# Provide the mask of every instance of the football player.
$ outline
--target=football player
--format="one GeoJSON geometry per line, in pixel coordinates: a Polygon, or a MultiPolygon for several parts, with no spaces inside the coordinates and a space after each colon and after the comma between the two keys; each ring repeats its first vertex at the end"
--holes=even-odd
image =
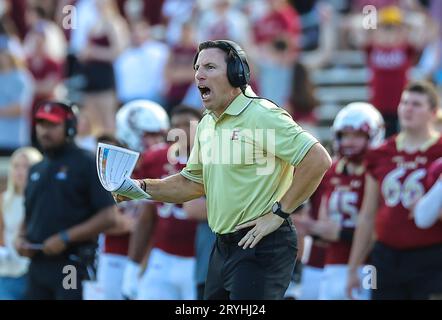
{"type": "Polygon", "coordinates": [[[431,299],[441,297],[442,293],[442,221],[438,222],[426,229],[420,229],[415,225],[411,212],[416,202],[428,189],[424,182],[430,166],[442,153],[442,139],[440,133],[435,130],[433,126],[439,104],[437,92],[432,84],[420,81],[410,83],[403,91],[398,109],[398,113],[401,129],[399,134],[390,138],[379,148],[367,152],[365,159],[367,173],[362,207],[358,219],[350,256],[347,289],[347,295],[352,296],[352,290],[361,286],[358,270],[370,251],[374,231],[376,239],[371,255],[371,261],[374,266],[364,277],[363,286],[372,286],[372,298],[376,300],[383,299],[431,299]]]}
{"type": "Polygon", "coordinates": [[[311,227],[318,218],[322,189],[324,185],[322,180],[321,183],[309,200],[306,207],[306,211],[298,215],[292,215],[292,219],[298,233],[298,238],[303,237],[304,241],[299,241],[300,247],[303,242],[302,263],[302,269],[300,279],[299,294],[295,297],[300,300],[317,300],[319,296],[319,288],[323,270],[326,246],[326,243],[317,237],[312,237],[310,234],[311,227]]]}
{"type": "MultiPolygon", "coordinates": [[[[119,210],[121,214],[120,218],[120,222],[116,228],[107,232],[104,238],[104,245],[103,252],[100,253],[97,272],[97,279],[105,300],[119,300],[123,298],[122,291],[123,275],[128,263],[128,252],[130,237],[136,220],[142,212],[152,210],[149,205],[142,201],[132,201],[134,202],[118,203],[119,210]]],[[[161,106],[151,101],[145,100],[136,100],[126,104],[121,107],[116,116],[116,137],[118,141],[133,150],[140,151],[146,150],[160,143],[164,143],[167,130],[169,127],[169,119],[167,114],[161,106]]]]}
{"type": "MultiPolygon", "coordinates": [[[[194,280],[195,265],[194,246],[197,221],[188,213],[198,211],[200,215],[204,215],[206,206],[201,206],[200,199],[196,199],[185,204],[187,210],[183,209],[183,205],[167,203],[157,203],[156,213],[152,210],[143,214],[140,218],[145,223],[138,223],[131,246],[132,263],[141,263],[140,259],[151,242],[152,246],[149,256],[146,269],[140,281],[136,298],[140,300],[154,300],[158,299],[165,300],[191,300],[196,298],[196,284],[194,280]]],[[[182,106],[172,111],[171,119],[172,127],[179,130],[171,130],[170,134],[179,138],[177,142],[170,145],[156,145],[143,154],[141,166],[137,169],[136,176],[154,178],[163,178],[179,172],[186,164],[193,140],[191,125],[195,128],[201,116],[198,110],[182,106]]]]}
{"type": "MultiPolygon", "coordinates": [[[[370,104],[362,102],[354,102],[343,108],[337,115],[333,123],[334,141],[338,156],[324,178],[323,183],[322,197],[318,221],[312,225],[310,232],[329,243],[325,256],[325,264],[319,291],[319,300],[341,300],[347,298],[345,291],[348,261],[354,229],[357,223],[357,218],[361,205],[364,188],[364,179],[365,169],[363,163],[364,156],[369,148],[373,148],[380,145],[384,137],[384,124],[381,114],[370,104]]],[[[361,294],[357,295],[357,299],[368,299],[370,291],[365,289],[361,294]]]]}

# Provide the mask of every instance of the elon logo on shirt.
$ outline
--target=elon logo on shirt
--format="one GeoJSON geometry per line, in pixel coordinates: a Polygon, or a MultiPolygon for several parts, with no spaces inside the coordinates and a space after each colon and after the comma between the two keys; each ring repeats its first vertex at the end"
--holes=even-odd
{"type": "Polygon", "coordinates": [[[238,129],[234,129],[232,132],[231,138],[232,142],[234,140],[238,140],[239,138],[239,134],[240,130],[238,129]]]}

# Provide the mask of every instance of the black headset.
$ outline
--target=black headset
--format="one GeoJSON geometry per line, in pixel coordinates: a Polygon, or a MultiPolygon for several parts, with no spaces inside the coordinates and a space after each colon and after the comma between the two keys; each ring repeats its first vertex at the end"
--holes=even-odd
{"type": "Polygon", "coordinates": [[[61,100],[59,101],[44,101],[39,104],[41,106],[47,105],[47,104],[59,106],[66,110],[68,114],[67,118],[65,121],[65,133],[66,137],[73,139],[77,133],[77,126],[79,111],[77,104],[67,100],[61,100]]]}
{"type": "MultiPolygon", "coordinates": [[[[243,49],[239,45],[232,41],[228,40],[215,40],[213,46],[207,48],[218,48],[226,52],[228,56],[227,67],[227,77],[229,82],[232,86],[236,88],[240,88],[244,91],[250,80],[250,70],[246,55],[243,49]]],[[[193,65],[195,66],[198,57],[201,50],[198,51],[194,58],[193,65]]]]}
{"type": "MultiPolygon", "coordinates": [[[[208,46],[207,49],[212,48],[218,48],[228,53],[227,70],[227,77],[229,82],[232,86],[236,88],[240,88],[242,92],[247,98],[254,99],[261,99],[266,100],[277,106],[278,106],[275,102],[270,99],[262,97],[256,96],[251,96],[247,95],[245,91],[250,81],[250,69],[245,52],[239,45],[232,41],[228,40],[214,40],[212,46],[208,46]]],[[[193,65],[194,67],[195,65],[200,51],[205,49],[199,49],[194,58],[193,65]]]]}

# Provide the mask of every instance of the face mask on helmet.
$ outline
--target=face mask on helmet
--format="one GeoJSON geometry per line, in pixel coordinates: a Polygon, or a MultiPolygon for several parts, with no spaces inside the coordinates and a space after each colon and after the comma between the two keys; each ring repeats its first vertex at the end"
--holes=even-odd
{"type": "Polygon", "coordinates": [[[367,149],[377,147],[382,143],[384,136],[384,123],[381,115],[371,104],[360,102],[352,103],[343,108],[337,115],[334,121],[332,129],[335,135],[335,146],[340,156],[348,158],[351,161],[361,161],[367,149]],[[342,137],[344,132],[354,133],[348,135],[359,136],[359,140],[354,137],[347,142],[343,141],[342,137]]]}
{"type": "Polygon", "coordinates": [[[135,100],[122,106],[116,115],[116,138],[125,144],[131,149],[140,152],[145,150],[144,137],[146,132],[162,134],[166,133],[169,128],[169,117],[163,108],[158,104],[154,102],[146,100],[135,100]]]}
{"type": "Polygon", "coordinates": [[[340,156],[346,158],[351,161],[356,162],[362,161],[364,155],[367,150],[369,142],[368,132],[361,130],[356,130],[353,128],[347,128],[342,131],[337,132],[336,136],[337,150],[340,156]]]}

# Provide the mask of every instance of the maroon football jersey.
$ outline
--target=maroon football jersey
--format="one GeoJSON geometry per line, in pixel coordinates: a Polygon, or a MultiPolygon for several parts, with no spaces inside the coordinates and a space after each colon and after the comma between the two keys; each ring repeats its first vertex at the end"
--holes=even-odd
{"type": "Polygon", "coordinates": [[[435,161],[430,165],[425,183],[425,184],[428,189],[432,187],[442,174],[442,157],[435,161]]]}
{"type": "Polygon", "coordinates": [[[398,135],[389,139],[379,148],[369,152],[366,157],[366,163],[367,171],[378,183],[380,191],[380,201],[375,223],[375,230],[378,241],[397,249],[410,249],[428,246],[442,243],[442,222],[438,222],[429,229],[418,229],[409,210],[415,203],[428,189],[425,180],[432,163],[442,155],[442,140],[440,136],[433,138],[423,145],[419,151],[412,153],[404,152],[402,135],[398,135]]]}
{"type": "MultiPolygon", "coordinates": [[[[104,243],[104,252],[106,253],[127,256],[129,247],[130,233],[118,235],[106,235],[104,243]]],[[[125,215],[130,215],[136,218],[139,213],[139,208],[136,202],[127,201],[129,202],[123,202],[118,205],[119,213],[125,215]]]]}
{"type": "MultiPolygon", "coordinates": [[[[313,241],[309,256],[306,265],[313,267],[320,268],[324,268],[325,256],[326,248],[323,243],[319,243],[318,241],[313,241]]],[[[319,210],[322,194],[323,194],[324,180],[320,184],[317,189],[310,198],[310,202],[311,210],[310,208],[311,217],[316,220],[318,219],[319,210]]]]}
{"type": "MultiPolygon", "coordinates": [[[[188,257],[194,256],[194,243],[197,221],[186,219],[186,214],[180,204],[163,203],[157,202],[157,213],[158,217],[155,228],[153,237],[153,246],[162,250],[170,254],[188,257]]],[[[156,179],[163,178],[178,173],[185,167],[187,159],[179,159],[175,153],[176,150],[175,145],[159,144],[152,147],[142,155],[140,165],[137,170],[136,175],[139,177],[156,179]]]]}
{"type": "MultiPolygon", "coordinates": [[[[346,169],[346,160],[342,159],[336,161],[327,173],[324,179],[324,189],[323,194],[325,197],[328,218],[337,223],[343,228],[354,229],[357,221],[357,216],[360,210],[364,192],[365,175],[365,168],[361,165],[356,168],[354,173],[349,174],[346,169]]],[[[351,247],[351,243],[347,241],[334,241],[329,244],[326,253],[325,264],[347,264],[349,258],[351,247]]]]}
{"type": "Polygon", "coordinates": [[[417,51],[411,45],[405,44],[390,48],[374,45],[370,45],[365,49],[367,54],[367,63],[372,75],[369,85],[371,92],[371,103],[384,115],[396,115],[402,92],[408,81],[408,72],[412,65],[417,51]]]}

